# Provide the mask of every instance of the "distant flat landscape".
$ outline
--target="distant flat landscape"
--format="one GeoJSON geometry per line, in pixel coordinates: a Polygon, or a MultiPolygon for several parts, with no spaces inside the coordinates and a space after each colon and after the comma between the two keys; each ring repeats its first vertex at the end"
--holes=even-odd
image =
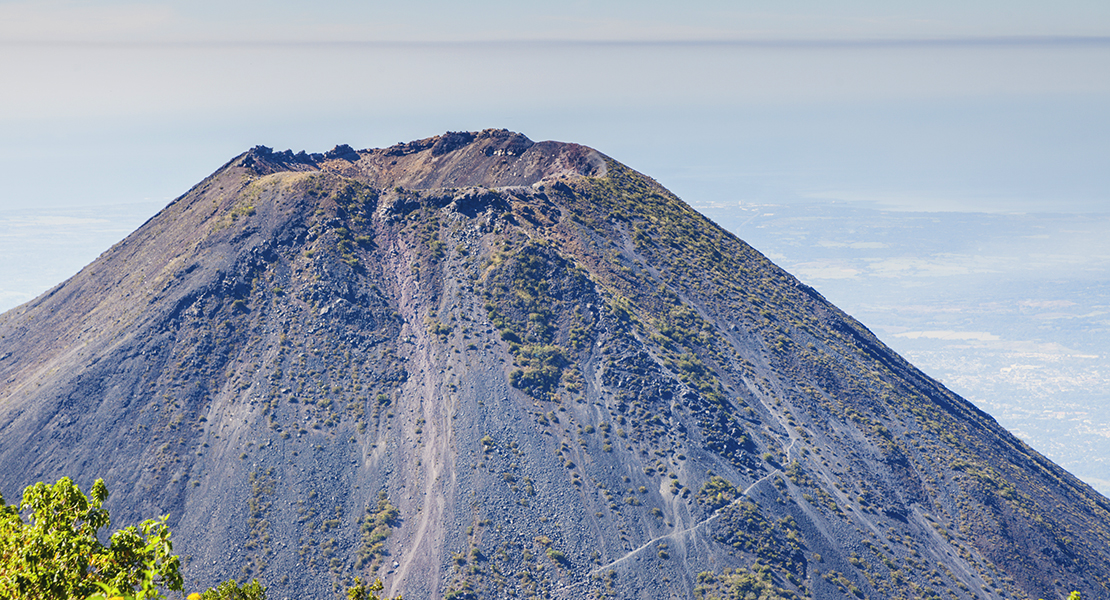
{"type": "Polygon", "coordinates": [[[1106,495],[1110,495],[1110,299],[1110,217],[1104,213],[1074,214],[1028,213],[907,212],[883,210],[858,203],[816,202],[697,207],[868,326],[879,338],[923,370],[995,417],[1001,424],[1106,495]]]}

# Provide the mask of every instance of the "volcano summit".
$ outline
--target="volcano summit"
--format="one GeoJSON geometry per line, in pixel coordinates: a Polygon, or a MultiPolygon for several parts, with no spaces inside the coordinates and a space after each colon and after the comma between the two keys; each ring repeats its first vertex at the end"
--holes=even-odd
{"type": "Polygon", "coordinates": [[[905,362],[856,321],[647,177],[589,148],[489,130],[445,135],[376,150],[292,154],[258,147],[232,160],[65,283],[0,317],[0,490],[9,500],[30,483],[69,475],[84,487],[103,476],[112,494],[107,506],[120,524],[168,512],[190,589],[231,578],[260,578],[275,598],[331,598],[355,576],[382,578],[388,593],[413,598],[1057,598],[1076,588],[1087,598],[1110,598],[1110,502],[1001,428],[994,420],[905,362]]]}

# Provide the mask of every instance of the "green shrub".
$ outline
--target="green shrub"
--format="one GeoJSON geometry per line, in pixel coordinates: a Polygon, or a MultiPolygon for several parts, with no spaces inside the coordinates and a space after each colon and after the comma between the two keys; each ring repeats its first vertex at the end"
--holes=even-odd
{"type": "MultiPolygon", "coordinates": [[[[347,596],[348,600],[387,600],[376,593],[381,591],[385,588],[379,578],[373,584],[367,585],[362,584],[360,578],[356,576],[353,586],[347,589],[347,596]]],[[[396,600],[401,600],[399,596],[396,600]]]]}
{"type": "Polygon", "coordinates": [[[202,594],[191,594],[189,600],[266,600],[266,587],[261,585],[257,580],[252,580],[250,583],[239,586],[235,580],[229,580],[214,588],[210,588],[202,594]]]}
{"type": "Polygon", "coordinates": [[[172,544],[165,516],[119,530],[110,537],[108,545],[101,544],[97,536],[100,530],[111,525],[108,511],[101,508],[109,493],[102,479],[95,480],[88,497],[67,476],[51,486],[41,482],[25,488],[19,508],[6,505],[0,496],[0,598],[18,598],[28,600],[67,600],[107,594],[132,596],[141,600],[162,597],[159,589],[181,591],[183,587],[179,557],[171,554],[172,544]]]}
{"type": "Polygon", "coordinates": [[[564,565],[568,564],[567,558],[564,553],[558,550],[548,548],[545,553],[550,560],[554,563],[564,565]]]}

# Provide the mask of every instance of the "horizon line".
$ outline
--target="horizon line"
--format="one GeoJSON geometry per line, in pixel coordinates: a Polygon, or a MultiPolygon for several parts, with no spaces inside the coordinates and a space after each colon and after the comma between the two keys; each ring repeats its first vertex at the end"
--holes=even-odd
{"type": "Polygon", "coordinates": [[[707,39],[703,40],[687,39],[654,40],[634,39],[526,39],[464,40],[258,40],[64,40],[35,39],[21,40],[0,40],[0,46],[113,47],[278,47],[477,47],[532,46],[573,47],[605,46],[618,47],[738,47],[769,48],[826,48],[1004,46],[1110,46],[1110,35],[1005,35],[1001,36],[974,36],[852,39],[826,38],[707,39]]]}

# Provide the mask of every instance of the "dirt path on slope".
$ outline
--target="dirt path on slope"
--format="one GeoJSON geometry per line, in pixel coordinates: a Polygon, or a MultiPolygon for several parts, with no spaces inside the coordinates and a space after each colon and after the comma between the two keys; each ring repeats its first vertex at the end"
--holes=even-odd
{"type": "Polygon", "coordinates": [[[411,274],[410,263],[414,254],[401,239],[393,239],[390,245],[387,264],[396,275],[397,288],[400,292],[399,309],[405,321],[401,338],[410,340],[412,351],[406,354],[409,379],[404,386],[397,412],[401,421],[397,423],[398,470],[395,481],[404,492],[398,503],[405,523],[397,542],[399,546],[398,566],[389,585],[388,595],[392,596],[403,590],[412,593],[418,590],[430,598],[441,597],[440,584],[448,512],[453,505],[456,488],[451,417],[454,402],[450,394],[444,391],[443,356],[447,354],[444,344],[428,332],[424,319],[430,307],[427,294],[411,274]],[[400,457],[407,454],[418,459],[402,462],[400,457]],[[415,433],[418,418],[422,418],[421,433],[415,433]]]}

